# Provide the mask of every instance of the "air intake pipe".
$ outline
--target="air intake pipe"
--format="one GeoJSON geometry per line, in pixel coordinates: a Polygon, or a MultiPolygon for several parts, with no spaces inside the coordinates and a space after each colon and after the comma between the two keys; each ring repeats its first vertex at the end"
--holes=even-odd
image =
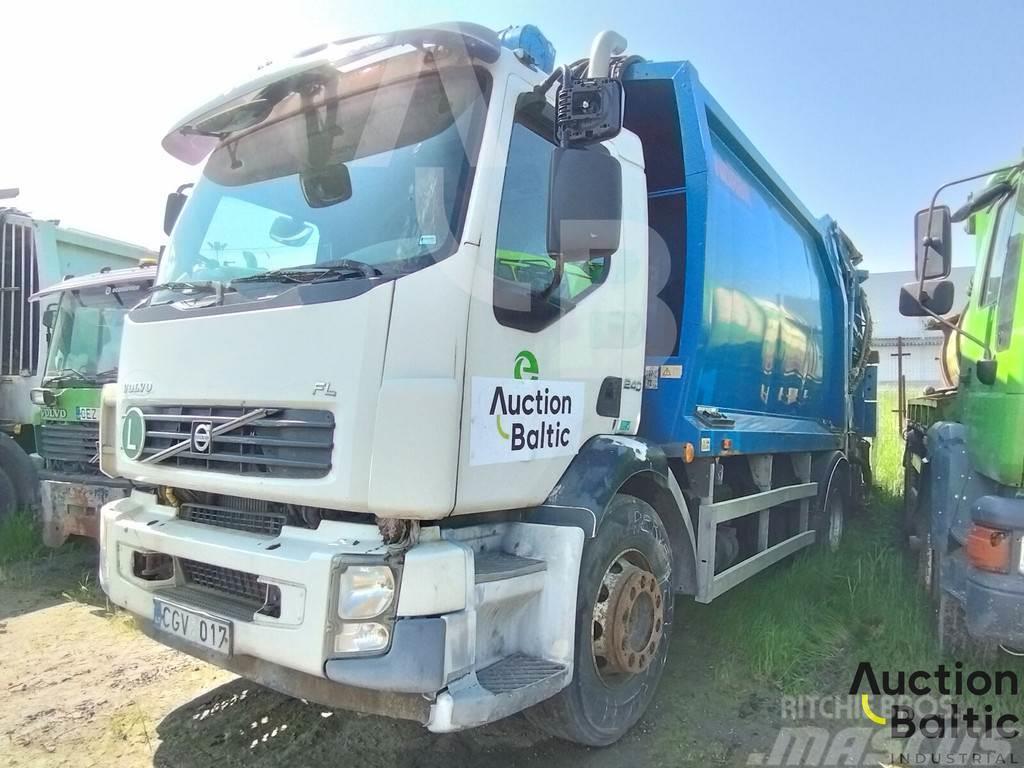
{"type": "Polygon", "coordinates": [[[610,71],[610,66],[612,57],[623,53],[627,46],[627,40],[617,32],[610,30],[605,30],[595,37],[591,47],[588,70],[587,74],[588,78],[608,78],[610,71]]]}

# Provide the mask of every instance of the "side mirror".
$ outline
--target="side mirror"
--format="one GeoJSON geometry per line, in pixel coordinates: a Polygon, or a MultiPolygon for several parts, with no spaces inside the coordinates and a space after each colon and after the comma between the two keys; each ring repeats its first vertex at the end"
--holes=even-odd
{"type": "Polygon", "coordinates": [[[42,323],[48,330],[52,331],[55,325],[57,312],[57,303],[52,303],[46,307],[42,315],[42,323]]]}
{"type": "Polygon", "coordinates": [[[604,152],[558,147],[554,151],[550,168],[549,185],[549,213],[547,229],[547,247],[550,255],[563,261],[581,261],[610,255],[619,249],[622,211],[622,192],[621,167],[616,159],[604,152]]]}
{"type": "Polygon", "coordinates": [[[955,297],[955,288],[951,280],[939,280],[931,282],[926,282],[922,288],[918,282],[905,284],[902,288],[900,295],[899,310],[901,315],[911,317],[921,317],[934,315],[943,315],[951,311],[955,297]],[[919,286],[921,290],[919,295],[919,286]]]}
{"type": "Polygon", "coordinates": [[[951,215],[948,205],[920,210],[915,216],[915,273],[919,281],[948,277],[951,270],[952,254],[951,215]]]}
{"type": "Polygon", "coordinates": [[[53,303],[46,307],[42,314],[41,322],[46,330],[46,339],[48,345],[51,341],[56,323],[57,313],[57,304],[53,303]]]}
{"type": "Polygon", "coordinates": [[[169,194],[166,201],[163,227],[166,235],[170,235],[177,220],[188,198],[184,193],[185,190],[191,188],[193,184],[187,184],[179,187],[177,191],[169,194]]]}
{"type": "Polygon", "coordinates": [[[996,380],[997,366],[997,360],[994,359],[978,360],[975,366],[976,375],[979,381],[983,384],[990,386],[994,384],[996,380]]]}

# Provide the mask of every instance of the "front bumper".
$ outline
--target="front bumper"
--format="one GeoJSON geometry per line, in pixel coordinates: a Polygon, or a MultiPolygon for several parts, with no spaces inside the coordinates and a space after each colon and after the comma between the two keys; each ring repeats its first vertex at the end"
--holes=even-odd
{"type": "Polygon", "coordinates": [[[84,536],[95,539],[99,537],[100,510],[108,502],[126,497],[131,492],[131,484],[125,481],[112,480],[102,476],[43,473],[40,486],[42,535],[44,544],[50,547],[60,547],[70,535],[84,536]]]}
{"type": "Polygon", "coordinates": [[[965,610],[966,608],[968,630],[972,636],[991,640],[1016,648],[1024,648],[1024,555],[1021,550],[1024,537],[1024,498],[987,495],[979,498],[972,507],[972,519],[976,523],[1012,532],[1011,573],[1004,574],[982,571],[972,567],[967,567],[965,610]]]}
{"type": "Polygon", "coordinates": [[[966,608],[968,631],[974,637],[988,639],[1016,649],[1024,649],[1024,576],[1017,574],[994,574],[971,569],[967,583],[966,608]]]}
{"type": "MultiPolygon", "coordinates": [[[[433,605],[405,601],[400,578],[403,571],[417,570],[417,556],[395,565],[399,593],[381,621],[390,625],[390,648],[371,654],[346,657],[333,652],[333,639],[343,624],[336,614],[339,570],[347,564],[391,562],[375,525],[323,521],[316,530],[286,527],[275,537],[198,524],[177,519],[174,508],[160,505],[152,494],[136,491],[129,497],[105,505],[102,514],[100,580],[111,601],[147,621],[152,621],[154,598],[226,618],[232,622],[232,657],[250,657],[299,673],[342,683],[398,692],[434,693],[444,686],[447,674],[445,646],[463,603],[447,597],[433,605]],[[259,584],[278,588],[280,596],[278,616],[233,610],[229,596],[189,587],[180,560],[258,576],[259,584]],[[168,579],[148,580],[138,574],[134,553],[167,555],[175,559],[174,575],[168,579]],[[440,609],[454,609],[455,617],[421,618],[426,612],[441,613],[440,609]],[[411,654],[414,649],[420,660],[415,667],[394,660],[411,654]]],[[[462,575],[461,590],[471,557],[464,546],[438,541],[421,548],[433,554],[434,566],[462,575]]],[[[212,662],[230,668],[232,658],[216,654],[212,662]]]]}
{"type": "Polygon", "coordinates": [[[109,503],[102,509],[99,580],[111,601],[132,613],[157,640],[290,695],[336,707],[417,720],[439,733],[488,723],[528,707],[556,693],[571,680],[576,619],[576,588],[584,536],[581,529],[521,522],[420,528],[417,543],[397,555],[388,551],[375,525],[323,520],[315,530],[284,525],[278,535],[251,533],[179,519],[174,508],[160,504],[153,494],[136,491],[129,497],[109,503]],[[383,616],[371,619],[389,625],[389,647],[374,653],[340,654],[333,644],[349,623],[338,618],[343,569],[356,564],[391,566],[397,594],[383,616]],[[230,656],[156,629],[153,620],[156,599],[231,625],[230,656]],[[230,601],[228,585],[242,583],[250,588],[247,614],[230,601]],[[254,609],[251,595],[265,589],[279,596],[268,613],[269,599],[254,609]],[[211,570],[237,580],[202,584],[196,576],[211,570]]]}
{"type": "Polygon", "coordinates": [[[415,721],[425,725],[430,719],[432,703],[429,699],[420,694],[387,692],[349,685],[301,672],[251,656],[239,655],[226,656],[154,630],[152,622],[140,618],[136,621],[140,629],[155,641],[230,671],[280,693],[326,706],[415,721]]]}

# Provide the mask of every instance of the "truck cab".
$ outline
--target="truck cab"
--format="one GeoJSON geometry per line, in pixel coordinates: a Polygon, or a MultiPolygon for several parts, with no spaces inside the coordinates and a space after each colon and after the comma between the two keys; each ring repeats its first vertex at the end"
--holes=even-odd
{"type": "Polygon", "coordinates": [[[1021,546],[1024,530],[1024,445],[1020,438],[1024,422],[1024,383],[1020,374],[1024,350],[1024,335],[1020,331],[1024,295],[1020,265],[1024,235],[1024,166],[1018,164],[943,186],[985,179],[984,187],[955,212],[934,204],[918,214],[916,228],[918,281],[903,288],[900,305],[904,314],[929,317],[946,329],[949,387],[910,401],[905,460],[906,527],[912,544],[920,551],[922,581],[935,598],[939,642],[951,650],[968,645],[984,650],[1024,648],[1024,561],[1021,546]],[[962,223],[975,244],[975,270],[969,294],[960,299],[961,312],[946,318],[956,300],[949,280],[952,223],[962,223]]]}
{"type": "Polygon", "coordinates": [[[156,274],[156,266],[140,266],[68,278],[34,294],[30,300],[44,306],[41,316],[45,332],[47,352],[39,387],[31,390],[30,398],[38,408],[36,423],[36,459],[40,476],[40,520],[44,544],[58,548],[70,534],[98,538],[100,507],[109,500],[126,496],[131,488],[129,481],[108,478],[99,471],[99,438],[98,417],[102,385],[116,381],[124,320],[131,308],[143,299],[156,274]]]}
{"type": "Polygon", "coordinates": [[[327,44],[269,68],[178,122],[163,147],[186,163],[206,162],[195,186],[168,197],[169,240],[151,296],[126,319],[118,382],[104,388],[100,420],[101,470],[145,487],[102,507],[100,580],[112,601],[137,615],[156,639],[294,695],[328,704],[416,720],[437,733],[480,725],[519,711],[563,738],[593,745],[613,743],[643,714],[665,665],[676,593],[705,603],[806,546],[836,547],[866,479],[870,373],[857,251],[832,219],[814,219],[702,86],[691,64],[627,58],[622,36],[602,32],[584,62],[550,70],[551,48],[534,27],[494,32],[472,24],[446,24],[327,44]]]}

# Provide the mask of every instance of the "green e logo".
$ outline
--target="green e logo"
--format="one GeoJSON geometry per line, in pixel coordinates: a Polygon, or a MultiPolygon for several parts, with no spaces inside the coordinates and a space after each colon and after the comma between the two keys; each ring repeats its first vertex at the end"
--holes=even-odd
{"type": "Polygon", "coordinates": [[[121,449],[127,458],[134,461],[139,459],[142,455],[145,442],[146,426],[144,414],[139,407],[131,407],[125,412],[121,430],[121,449]]]}
{"type": "Polygon", "coordinates": [[[514,378],[519,379],[535,380],[539,378],[539,366],[536,357],[529,350],[523,350],[516,356],[514,364],[514,378]]]}

